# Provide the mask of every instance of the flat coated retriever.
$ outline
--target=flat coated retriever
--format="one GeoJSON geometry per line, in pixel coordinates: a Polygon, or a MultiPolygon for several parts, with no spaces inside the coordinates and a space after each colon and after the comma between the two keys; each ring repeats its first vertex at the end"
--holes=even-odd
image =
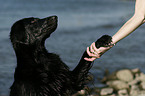
{"type": "MultiPolygon", "coordinates": [[[[91,62],[84,60],[84,57],[88,57],[87,52],[85,51],[79,63],[74,70],[70,71],[68,67],[56,54],[47,52],[47,51],[44,45],[45,45],[45,40],[49,37],[52,32],[54,32],[57,27],[57,16],[52,16],[42,19],[36,18],[30,17],[32,18],[25,18],[18,21],[12,26],[10,36],[11,41],[16,54],[17,60],[17,66],[15,70],[14,79],[14,81],[11,87],[10,96],[70,96],[71,94],[76,92],[84,88],[85,84],[85,80],[87,79],[88,73],[90,69],[92,66],[92,62],[91,62]]],[[[100,39],[96,42],[97,48],[104,46],[112,41],[110,36],[104,36],[104,37],[100,39]]]]}

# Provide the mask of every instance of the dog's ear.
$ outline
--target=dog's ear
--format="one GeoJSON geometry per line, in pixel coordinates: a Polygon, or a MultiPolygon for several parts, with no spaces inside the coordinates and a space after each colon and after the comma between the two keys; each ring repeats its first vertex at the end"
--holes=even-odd
{"type": "Polygon", "coordinates": [[[11,28],[10,37],[12,43],[14,44],[18,42],[25,42],[25,41],[27,37],[26,36],[25,29],[24,25],[23,20],[19,20],[21,21],[17,21],[16,24],[15,22],[11,28]]]}

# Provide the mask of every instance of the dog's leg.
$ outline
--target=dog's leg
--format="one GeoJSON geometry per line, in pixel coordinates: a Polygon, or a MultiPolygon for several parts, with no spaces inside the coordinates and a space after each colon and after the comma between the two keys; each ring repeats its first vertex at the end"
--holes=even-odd
{"type": "Polygon", "coordinates": [[[90,58],[87,57],[83,58],[87,61],[92,61],[92,62],[96,59],[101,57],[104,53],[114,46],[116,44],[113,44],[112,39],[111,37],[107,35],[103,35],[102,37],[95,42],[92,43],[90,47],[87,47],[87,51],[86,49],[88,56],[89,54],[90,58]]]}
{"type": "MultiPolygon", "coordinates": [[[[92,66],[92,62],[90,61],[88,61],[84,59],[85,57],[90,58],[88,54],[87,55],[87,51],[85,51],[79,63],[76,67],[72,72],[72,74],[74,77],[75,82],[74,80],[75,85],[73,86],[77,86],[78,89],[76,90],[79,90],[83,88],[85,84],[85,80],[86,80],[90,69],[92,66]]],[[[109,46],[112,41],[112,37],[108,36],[109,35],[105,35],[100,38],[95,42],[96,48],[105,47],[109,46]]]]}

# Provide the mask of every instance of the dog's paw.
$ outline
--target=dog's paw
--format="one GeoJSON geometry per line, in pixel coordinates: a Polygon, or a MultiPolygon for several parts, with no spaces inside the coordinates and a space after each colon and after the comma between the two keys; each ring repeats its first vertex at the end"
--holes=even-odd
{"type": "Polygon", "coordinates": [[[112,44],[112,37],[108,35],[103,35],[102,37],[97,40],[97,41],[92,43],[90,47],[88,47],[86,51],[89,57],[87,58],[88,57],[84,58],[86,61],[91,61],[91,62],[98,58],[99,58],[107,51],[115,45],[116,44],[112,44]]]}
{"type": "Polygon", "coordinates": [[[104,47],[108,47],[112,45],[112,37],[108,35],[103,35],[102,37],[98,39],[95,43],[96,48],[104,47]]]}

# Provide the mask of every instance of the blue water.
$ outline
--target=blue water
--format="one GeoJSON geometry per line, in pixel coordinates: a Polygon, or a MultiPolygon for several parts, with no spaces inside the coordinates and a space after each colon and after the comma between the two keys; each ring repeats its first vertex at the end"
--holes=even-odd
{"type": "MultiPolygon", "coordinates": [[[[59,54],[63,61],[72,69],[76,66],[82,54],[86,48],[88,46],[94,41],[101,36],[105,34],[113,35],[133,14],[134,6],[134,1],[128,0],[130,1],[124,0],[0,0],[0,96],[8,96],[9,92],[9,89],[12,84],[13,80],[13,76],[16,65],[16,61],[15,54],[9,39],[9,34],[12,24],[16,21],[22,18],[29,17],[37,17],[42,18],[53,15],[57,15],[59,18],[58,27],[57,29],[46,42],[46,46],[49,51],[59,54]]],[[[144,55],[145,51],[144,49],[145,45],[145,37],[144,39],[145,34],[144,29],[145,29],[145,25],[143,25],[132,34],[118,43],[118,44],[106,53],[99,59],[94,62],[94,65],[91,70],[95,77],[94,85],[99,86],[101,85],[97,79],[103,76],[105,69],[107,69],[112,72],[118,69],[125,68],[140,68],[144,73],[145,63],[144,55]]]]}

